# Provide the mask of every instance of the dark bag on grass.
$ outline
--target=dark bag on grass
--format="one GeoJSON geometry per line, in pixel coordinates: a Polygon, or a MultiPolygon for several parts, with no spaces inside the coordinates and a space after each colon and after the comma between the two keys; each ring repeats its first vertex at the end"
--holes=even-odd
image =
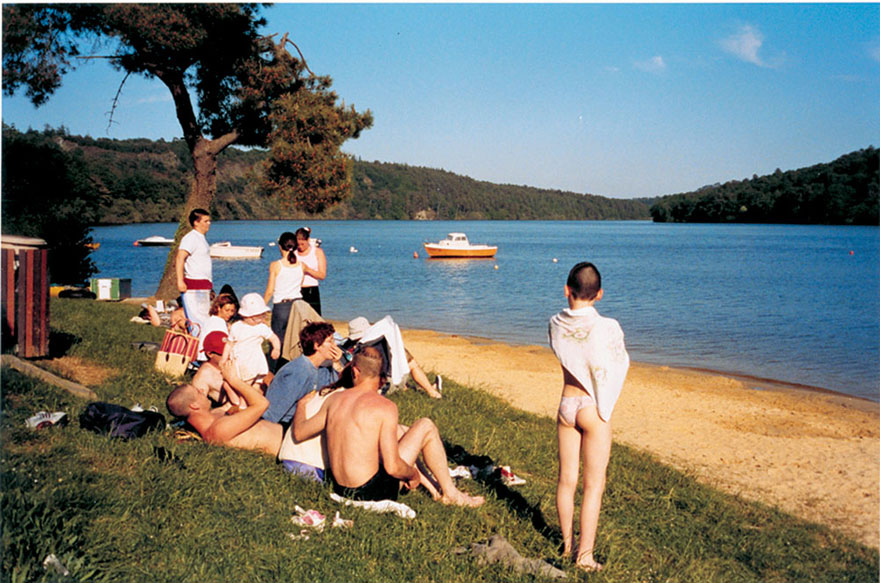
{"type": "Polygon", "coordinates": [[[151,430],[165,428],[165,419],[161,414],[151,411],[134,411],[118,405],[102,402],[96,402],[88,405],[79,417],[80,427],[102,434],[108,434],[112,437],[118,437],[126,439],[142,436],[151,430]]]}

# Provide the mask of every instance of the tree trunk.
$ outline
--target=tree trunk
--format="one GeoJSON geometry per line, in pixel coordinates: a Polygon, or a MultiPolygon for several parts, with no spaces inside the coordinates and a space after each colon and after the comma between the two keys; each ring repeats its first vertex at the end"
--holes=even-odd
{"type": "Polygon", "coordinates": [[[238,138],[238,132],[232,132],[213,140],[199,137],[194,140],[191,149],[194,168],[193,182],[174,237],[175,241],[170,249],[163,274],[155,295],[156,299],[168,300],[177,298],[178,293],[175,269],[175,263],[178,247],[181,239],[191,228],[188,222],[188,215],[194,208],[200,208],[211,211],[211,206],[216,190],[216,180],[217,158],[220,153],[238,138]]]}

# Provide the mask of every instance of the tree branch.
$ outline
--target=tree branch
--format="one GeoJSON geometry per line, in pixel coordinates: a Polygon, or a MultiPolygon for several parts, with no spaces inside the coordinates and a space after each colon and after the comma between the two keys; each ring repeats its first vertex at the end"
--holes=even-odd
{"type": "Polygon", "coordinates": [[[178,120],[189,148],[193,151],[197,142],[203,137],[194,112],[190,96],[182,75],[178,73],[166,71],[157,68],[150,71],[170,90],[175,107],[178,120]]]}
{"type": "Polygon", "coordinates": [[[78,56],[75,58],[83,60],[100,59],[115,59],[117,60],[123,58],[124,55],[87,55],[85,56],[78,56]]]}
{"type": "Polygon", "coordinates": [[[304,56],[299,48],[293,41],[288,39],[286,32],[282,39],[280,45],[282,48],[288,43],[294,46],[299,55],[305,69],[313,76],[315,75],[308,66],[304,57],[304,56]]]}
{"type": "Polygon", "coordinates": [[[209,141],[208,148],[213,155],[217,155],[230,145],[236,142],[240,136],[239,130],[233,130],[225,134],[209,141]]]}
{"type": "Polygon", "coordinates": [[[106,131],[108,135],[113,122],[113,117],[116,109],[118,105],[119,98],[121,94],[122,89],[124,85],[131,73],[126,71],[126,74],[121,82],[113,99],[111,109],[109,113],[109,117],[107,129],[106,131]]]}

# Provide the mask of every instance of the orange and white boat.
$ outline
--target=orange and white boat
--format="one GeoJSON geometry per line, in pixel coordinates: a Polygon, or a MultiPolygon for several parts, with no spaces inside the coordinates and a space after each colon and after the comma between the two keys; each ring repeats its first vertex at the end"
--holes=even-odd
{"type": "Polygon", "coordinates": [[[464,233],[449,233],[446,239],[442,240],[437,243],[424,243],[424,247],[430,258],[442,258],[446,257],[457,258],[489,258],[494,257],[497,251],[497,246],[493,246],[480,244],[471,244],[464,233]]]}

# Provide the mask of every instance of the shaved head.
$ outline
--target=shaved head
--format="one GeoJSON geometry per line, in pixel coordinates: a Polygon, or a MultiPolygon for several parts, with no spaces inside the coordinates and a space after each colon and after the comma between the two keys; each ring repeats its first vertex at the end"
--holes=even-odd
{"type": "Polygon", "coordinates": [[[572,298],[579,300],[595,300],[601,288],[601,277],[597,268],[591,262],[580,262],[571,269],[566,284],[570,291],[572,298]]]}
{"type": "Polygon", "coordinates": [[[171,414],[177,417],[187,417],[189,413],[189,406],[197,400],[202,395],[196,388],[188,384],[182,384],[177,387],[168,397],[166,401],[166,406],[171,414]]]}
{"type": "Polygon", "coordinates": [[[376,348],[372,346],[364,346],[353,357],[352,365],[357,368],[361,375],[368,378],[378,378],[382,373],[384,365],[384,358],[381,352],[376,348]]]}

